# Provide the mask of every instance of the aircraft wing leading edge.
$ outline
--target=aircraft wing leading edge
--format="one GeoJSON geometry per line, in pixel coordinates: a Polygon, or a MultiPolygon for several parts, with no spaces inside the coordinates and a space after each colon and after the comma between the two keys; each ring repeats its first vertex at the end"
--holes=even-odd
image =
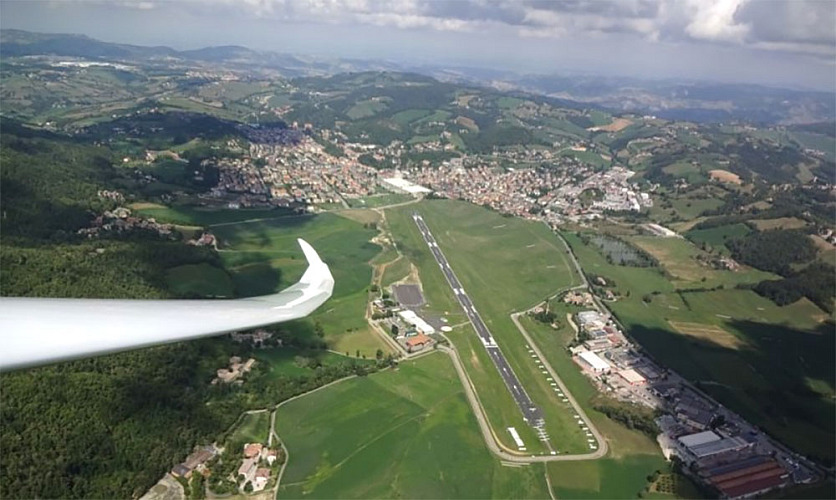
{"type": "Polygon", "coordinates": [[[299,282],[275,294],[235,300],[133,300],[111,299],[13,298],[0,298],[0,371],[5,371],[202,337],[215,335],[287,321],[307,316],[328,299],[333,292],[334,280],[328,267],[308,243],[298,239],[309,266],[299,282]]]}

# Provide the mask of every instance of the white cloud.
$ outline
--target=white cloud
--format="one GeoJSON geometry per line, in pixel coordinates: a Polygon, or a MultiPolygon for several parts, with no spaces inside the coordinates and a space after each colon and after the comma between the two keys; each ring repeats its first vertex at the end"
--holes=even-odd
{"type": "Polygon", "coordinates": [[[693,38],[711,41],[732,42],[742,43],[751,29],[748,24],[740,24],[735,19],[735,15],[740,7],[749,0],[715,0],[711,1],[701,0],[689,0],[688,5],[693,10],[692,21],[685,28],[685,32],[693,38]]]}

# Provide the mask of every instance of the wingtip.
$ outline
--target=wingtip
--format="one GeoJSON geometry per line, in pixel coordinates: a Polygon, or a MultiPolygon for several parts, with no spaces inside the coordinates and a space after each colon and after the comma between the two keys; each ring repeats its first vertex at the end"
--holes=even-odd
{"type": "Polygon", "coordinates": [[[315,249],[308,243],[304,240],[298,237],[297,241],[303,252],[309,264],[318,264],[322,263],[322,261],[315,249]]]}

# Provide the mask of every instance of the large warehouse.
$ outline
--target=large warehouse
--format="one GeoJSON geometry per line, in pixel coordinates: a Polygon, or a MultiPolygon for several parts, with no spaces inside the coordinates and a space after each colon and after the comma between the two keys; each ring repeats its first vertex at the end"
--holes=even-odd
{"type": "Polygon", "coordinates": [[[583,351],[578,354],[578,357],[582,363],[591,369],[594,373],[605,373],[610,371],[610,365],[604,360],[596,354],[590,351],[583,351]]]}

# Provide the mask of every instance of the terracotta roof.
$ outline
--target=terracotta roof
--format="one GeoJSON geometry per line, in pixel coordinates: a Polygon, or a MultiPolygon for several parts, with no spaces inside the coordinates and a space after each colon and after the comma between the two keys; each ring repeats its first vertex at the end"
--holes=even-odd
{"type": "Polygon", "coordinates": [[[412,337],[410,337],[406,340],[406,344],[411,347],[419,345],[423,345],[427,344],[431,342],[431,338],[421,333],[420,333],[412,337]]]}
{"type": "Polygon", "coordinates": [[[247,458],[251,458],[256,456],[260,454],[263,447],[262,443],[252,443],[246,445],[244,451],[244,456],[247,458]]]}
{"type": "Polygon", "coordinates": [[[258,468],[255,474],[255,477],[258,477],[269,478],[271,470],[269,468],[265,468],[261,467],[263,468],[258,468]]]}

